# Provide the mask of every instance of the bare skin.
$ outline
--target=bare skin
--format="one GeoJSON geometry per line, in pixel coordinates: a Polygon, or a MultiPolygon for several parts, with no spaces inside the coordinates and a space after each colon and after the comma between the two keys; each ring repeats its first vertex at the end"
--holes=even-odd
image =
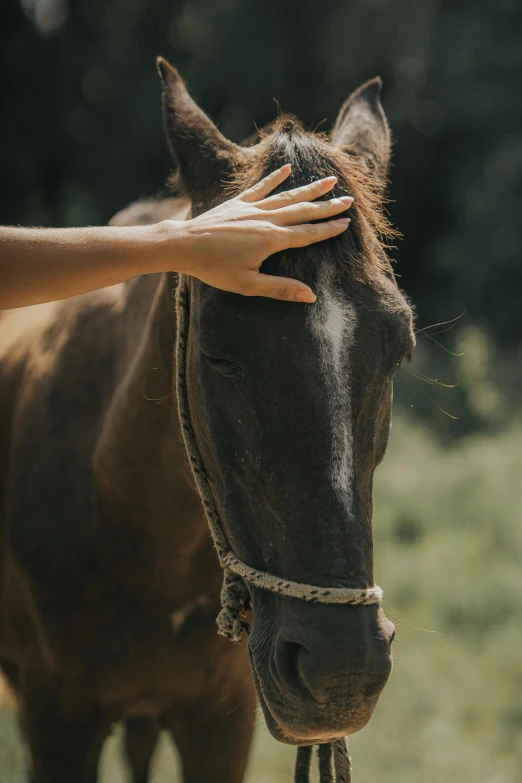
{"type": "Polygon", "coordinates": [[[292,247],[301,247],[333,237],[345,231],[351,221],[335,217],[349,208],[354,201],[350,196],[314,202],[334,187],[337,178],[329,177],[297,189],[270,196],[271,192],[289,176],[292,167],[286,164],[246,191],[196,218],[184,221],[167,220],[148,226],[115,226],[57,229],[0,227],[0,309],[7,309],[70,297],[125,281],[144,274],[171,271],[187,273],[214,287],[248,296],[263,296],[294,302],[314,302],[316,297],[309,287],[297,280],[266,275],[259,271],[264,260],[274,253],[292,247]],[[330,218],[327,222],[316,224],[309,221],[330,218]]]}

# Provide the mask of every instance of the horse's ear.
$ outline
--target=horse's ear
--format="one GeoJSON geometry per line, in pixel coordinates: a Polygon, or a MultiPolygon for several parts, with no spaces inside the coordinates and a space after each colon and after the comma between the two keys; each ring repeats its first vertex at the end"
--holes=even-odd
{"type": "Polygon", "coordinates": [[[218,195],[223,185],[230,179],[244,159],[247,152],[225,138],[210,119],[191,98],[178,71],[160,56],[156,62],[163,86],[162,97],[165,127],[168,143],[188,193],[196,203],[203,204],[208,203],[218,195]]]}
{"type": "Polygon", "coordinates": [[[386,175],[390,157],[391,147],[391,140],[389,128],[383,108],[380,101],[382,83],[381,78],[377,77],[360,86],[345,102],[340,111],[332,133],[332,141],[350,153],[360,157],[376,174],[380,178],[384,179],[386,175]]]}

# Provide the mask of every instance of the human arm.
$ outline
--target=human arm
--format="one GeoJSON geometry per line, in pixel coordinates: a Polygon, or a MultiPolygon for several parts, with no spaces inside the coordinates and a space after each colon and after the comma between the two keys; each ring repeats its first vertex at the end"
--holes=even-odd
{"type": "Polygon", "coordinates": [[[299,247],[340,234],[348,227],[348,218],[336,219],[336,215],[348,209],[353,200],[348,197],[313,203],[315,199],[331,190],[337,180],[329,178],[295,190],[269,196],[270,192],[287,178],[291,167],[283,166],[249,190],[195,218],[185,221],[166,221],[146,226],[114,226],[56,229],[0,227],[0,310],[64,298],[111,285],[148,273],[178,270],[194,276],[213,286],[245,295],[262,295],[292,301],[315,301],[315,296],[305,284],[295,280],[264,275],[258,271],[262,263],[269,255],[289,247],[299,247]],[[308,221],[329,218],[328,222],[311,225],[308,221]]]}

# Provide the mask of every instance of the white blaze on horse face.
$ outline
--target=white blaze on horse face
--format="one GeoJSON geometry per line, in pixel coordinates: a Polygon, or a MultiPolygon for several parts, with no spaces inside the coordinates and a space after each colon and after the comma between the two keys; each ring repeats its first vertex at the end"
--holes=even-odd
{"type": "Polygon", "coordinates": [[[320,272],[317,284],[317,302],[310,307],[309,322],[313,333],[318,343],[322,369],[325,379],[331,425],[332,450],[331,463],[331,476],[333,488],[349,499],[352,493],[353,461],[353,435],[351,423],[351,406],[347,356],[353,343],[357,319],[355,308],[346,301],[335,287],[328,270],[320,272]]]}

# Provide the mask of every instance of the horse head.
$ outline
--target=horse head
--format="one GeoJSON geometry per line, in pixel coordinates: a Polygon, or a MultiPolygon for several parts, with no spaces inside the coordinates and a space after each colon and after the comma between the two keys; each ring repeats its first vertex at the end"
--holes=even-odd
{"type": "MultiPolygon", "coordinates": [[[[334,195],[354,195],[350,229],[340,236],[323,243],[275,254],[264,263],[263,272],[300,278],[318,295],[315,304],[291,304],[263,298],[248,298],[214,289],[192,277],[187,285],[190,303],[186,353],[187,400],[194,434],[217,511],[231,549],[246,564],[284,579],[325,587],[365,588],[374,585],[372,539],[372,476],[384,455],[391,423],[393,378],[401,362],[415,349],[411,309],[396,284],[383,243],[390,230],[383,212],[383,191],[390,151],[390,134],[379,98],[380,80],[368,82],[348,98],[330,135],[306,132],[296,118],[282,116],[253,146],[241,147],[227,140],[190,97],[176,69],[159,59],[167,137],[196,216],[285,163],[292,163],[292,174],[282,188],[290,189],[334,173],[339,178],[334,195]]],[[[249,649],[253,677],[269,729],[278,740],[293,744],[325,743],[354,732],[366,725],[390,673],[393,626],[379,605],[363,606],[314,604],[251,586],[252,620],[249,649]]]]}

